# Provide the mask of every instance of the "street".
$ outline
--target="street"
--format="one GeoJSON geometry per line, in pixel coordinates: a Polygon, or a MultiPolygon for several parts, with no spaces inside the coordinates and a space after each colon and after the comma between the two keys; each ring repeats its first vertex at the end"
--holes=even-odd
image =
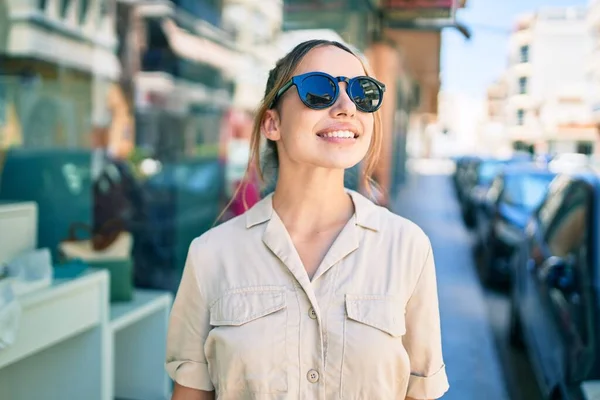
{"type": "Polygon", "coordinates": [[[414,164],[409,167],[413,172],[409,174],[406,183],[402,188],[394,207],[395,212],[416,222],[430,236],[436,262],[444,354],[451,389],[444,399],[529,400],[539,400],[540,396],[531,370],[526,355],[511,349],[506,338],[509,306],[506,294],[483,289],[478,278],[472,254],[472,238],[463,224],[448,172],[443,164],[440,169],[435,167],[435,162],[414,164]]]}
{"type": "MultiPolygon", "coordinates": [[[[549,191],[547,182],[559,171],[600,170],[600,0],[528,0],[514,1],[433,0],[243,0],[0,0],[0,399],[168,399],[180,365],[203,369],[202,386],[225,390],[212,373],[192,364],[199,342],[170,344],[168,314],[183,277],[196,256],[189,244],[215,226],[245,213],[276,187],[300,189],[290,200],[322,195],[315,207],[337,204],[323,190],[341,183],[324,170],[346,171],[343,187],[361,191],[360,171],[366,166],[379,186],[372,194],[389,208],[419,225],[431,240],[436,268],[444,362],[451,387],[444,400],[542,400],[536,377],[543,377],[544,393],[579,391],[580,379],[585,392],[600,390],[598,295],[598,175],[558,181],[556,190],[549,191]],[[506,290],[488,290],[481,281],[494,283],[495,265],[507,271],[508,257],[529,235],[517,268],[519,293],[512,304],[506,290]],[[518,307],[520,320],[513,319],[513,344],[521,331],[535,359],[509,345],[510,311],[518,307]],[[474,258],[475,225],[485,251],[474,258]],[[129,368],[129,359],[154,368],[129,368]],[[535,208],[540,223],[527,223],[535,208]],[[174,368],[164,368],[165,356],[174,368]]],[[[222,267],[205,297],[217,301],[239,286],[222,267]]],[[[238,371],[230,378],[266,388],[278,372],[264,364],[266,383],[260,370],[238,371]]],[[[324,236],[335,221],[322,219],[296,229],[324,236]]],[[[252,246],[233,246],[231,256],[261,257],[252,246]]],[[[305,372],[309,382],[325,381],[312,364],[305,372]]],[[[219,352],[235,351],[241,340],[225,340],[219,352]]],[[[263,276],[233,276],[260,287],[263,276]]],[[[371,315],[347,316],[373,326],[371,315]]],[[[247,305],[265,312],[267,299],[247,305]]],[[[182,385],[201,385],[184,372],[182,385]]],[[[377,400],[382,396],[366,392],[355,396],[377,400]]],[[[218,356],[223,371],[236,367],[218,356]]],[[[373,325],[395,336],[397,329],[373,325]]]]}

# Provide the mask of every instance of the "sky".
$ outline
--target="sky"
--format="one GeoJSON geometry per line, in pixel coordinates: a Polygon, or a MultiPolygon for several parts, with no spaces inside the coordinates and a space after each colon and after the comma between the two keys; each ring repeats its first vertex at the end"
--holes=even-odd
{"type": "Polygon", "coordinates": [[[516,17],[521,14],[533,11],[540,7],[547,6],[572,6],[588,4],[588,0],[468,0],[466,8],[459,11],[456,18],[471,28],[472,34],[471,40],[467,40],[454,29],[447,29],[443,31],[442,63],[441,68],[442,90],[452,93],[460,93],[468,97],[480,99],[484,97],[487,88],[501,73],[506,66],[509,35],[516,17]]]}

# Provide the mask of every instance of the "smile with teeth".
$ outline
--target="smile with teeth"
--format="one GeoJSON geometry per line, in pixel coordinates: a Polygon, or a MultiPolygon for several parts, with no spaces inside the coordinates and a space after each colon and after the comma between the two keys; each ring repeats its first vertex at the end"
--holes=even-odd
{"type": "Polygon", "coordinates": [[[318,134],[319,137],[326,138],[332,138],[353,139],[359,136],[353,132],[345,130],[341,130],[339,131],[335,131],[322,133],[318,134]]]}

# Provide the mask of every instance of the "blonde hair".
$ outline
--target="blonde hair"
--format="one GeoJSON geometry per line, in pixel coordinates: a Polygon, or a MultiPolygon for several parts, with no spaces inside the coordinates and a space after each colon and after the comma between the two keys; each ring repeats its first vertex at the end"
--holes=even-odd
{"type": "MultiPolygon", "coordinates": [[[[361,63],[367,76],[372,76],[367,65],[362,58],[342,43],[326,40],[309,40],[298,45],[285,56],[279,60],[269,74],[263,99],[255,115],[250,143],[250,158],[243,181],[244,189],[248,184],[248,179],[253,169],[257,173],[262,185],[266,182],[264,173],[266,168],[278,169],[278,155],[276,142],[267,139],[266,150],[261,157],[262,124],[266,114],[272,104],[276,99],[278,91],[291,79],[297,66],[312,49],[324,46],[335,46],[355,56],[361,63]]],[[[372,197],[372,188],[377,185],[371,177],[375,170],[381,148],[382,138],[381,117],[378,110],[374,115],[373,134],[369,148],[365,156],[361,182],[372,197]]],[[[219,218],[220,219],[232,203],[242,188],[240,184],[219,218]]],[[[248,209],[244,194],[243,200],[244,208],[248,209]]]]}

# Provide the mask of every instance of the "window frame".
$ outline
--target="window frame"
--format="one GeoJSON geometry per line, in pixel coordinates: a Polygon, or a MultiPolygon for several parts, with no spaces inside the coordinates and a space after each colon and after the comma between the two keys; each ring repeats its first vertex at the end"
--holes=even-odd
{"type": "Polygon", "coordinates": [[[520,63],[527,63],[529,62],[530,54],[530,46],[528,45],[521,45],[519,49],[519,59],[520,63]]]}
{"type": "Polygon", "coordinates": [[[522,76],[518,78],[518,93],[522,95],[525,94],[527,94],[528,90],[528,86],[529,80],[527,76],[522,76]]]}
{"type": "Polygon", "coordinates": [[[525,119],[526,113],[525,109],[521,108],[518,108],[516,114],[516,124],[519,126],[523,126],[525,123],[525,119]]]}

